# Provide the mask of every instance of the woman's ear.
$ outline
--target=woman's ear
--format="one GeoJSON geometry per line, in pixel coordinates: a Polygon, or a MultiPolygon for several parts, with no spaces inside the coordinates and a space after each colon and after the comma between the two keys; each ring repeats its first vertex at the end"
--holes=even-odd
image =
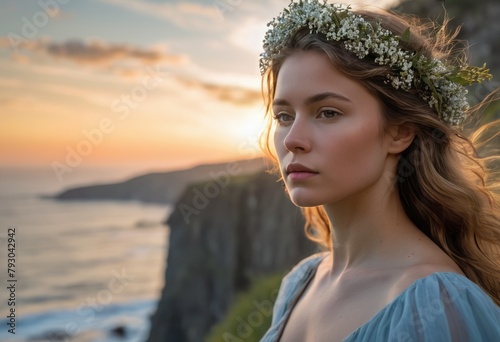
{"type": "Polygon", "coordinates": [[[403,124],[398,125],[394,125],[390,127],[388,137],[389,141],[389,145],[388,152],[392,154],[400,154],[411,144],[414,139],[415,135],[415,131],[413,127],[403,124]]]}

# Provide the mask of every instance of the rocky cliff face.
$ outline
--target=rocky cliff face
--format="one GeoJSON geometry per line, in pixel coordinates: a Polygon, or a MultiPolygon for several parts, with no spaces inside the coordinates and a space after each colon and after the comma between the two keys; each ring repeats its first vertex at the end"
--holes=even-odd
{"type": "Polygon", "coordinates": [[[301,259],[317,251],[317,247],[305,238],[303,227],[304,222],[300,212],[291,202],[274,176],[262,172],[253,175],[232,177],[230,181],[222,180],[195,184],[187,188],[177,203],[176,209],[170,217],[168,223],[171,229],[165,283],[158,309],[152,318],[152,327],[148,342],[170,341],[201,341],[215,323],[222,319],[236,293],[246,289],[252,279],[257,276],[277,272],[285,272],[301,259]]]}

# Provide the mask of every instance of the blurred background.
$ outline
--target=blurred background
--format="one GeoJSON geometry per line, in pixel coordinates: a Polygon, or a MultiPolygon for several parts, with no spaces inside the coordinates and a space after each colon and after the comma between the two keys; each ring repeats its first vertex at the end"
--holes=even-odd
{"type": "MultiPolygon", "coordinates": [[[[0,314],[0,341],[249,341],[258,340],[270,317],[266,303],[272,303],[282,275],[291,265],[316,250],[303,236],[301,214],[289,204],[275,178],[266,175],[257,141],[263,122],[264,108],[261,100],[258,61],[266,25],[290,1],[208,0],[165,1],[161,0],[39,0],[21,1],[0,0],[0,314]],[[16,250],[15,334],[9,332],[7,252],[8,228],[15,228],[16,250]],[[248,291],[250,298],[259,298],[261,305],[248,306],[239,294],[248,291]],[[285,240],[279,237],[292,229],[285,240]]],[[[471,91],[471,102],[477,102],[498,85],[499,56],[500,4],[495,1],[446,0],[445,5],[454,26],[464,24],[460,38],[469,40],[472,63],[489,65],[496,78],[471,91]]],[[[352,5],[372,5],[438,19],[443,12],[443,2],[435,0],[409,1],[352,1],[352,5]]],[[[494,109],[484,115],[489,120],[500,117],[494,109]]]]}

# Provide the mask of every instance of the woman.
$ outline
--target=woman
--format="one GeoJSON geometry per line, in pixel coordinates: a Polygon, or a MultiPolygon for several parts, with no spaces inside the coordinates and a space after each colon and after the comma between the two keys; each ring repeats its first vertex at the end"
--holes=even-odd
{"type": "MultiPolygon", "coordinates": [[[[393,14],[363,11],[355,12],[348,7],[310,1],[294,3],[270,23],[271,28],[266,35],[261,63],[270,122],[263,139],[267,152],[274,156],[291,201],[304,209],[308,224],[308,236],[329,250],[304,259],[283,280],[274,309],[272,325],[261,341],[500,341],[500,268],[499,264],[500,222],[499,205],[485,161],[477,156],[472,142],[463,136],[463,121],[479,110],[469,110],[464,85],[490,78],[486,69],[466,66],[457,59],[451,59],[442,31],[433,39],[429,37],[430,30],[393,14]]],[[[488,126],[498,133],[498,122],[488,126]]]]}

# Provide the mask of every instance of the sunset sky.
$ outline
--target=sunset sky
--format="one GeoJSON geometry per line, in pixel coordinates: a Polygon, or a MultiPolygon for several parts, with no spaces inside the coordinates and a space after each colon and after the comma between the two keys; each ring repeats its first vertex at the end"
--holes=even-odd
{"type": "MultiPolygon", "coordinates": [[[[288,0],[257,1],[235,0],[164,1],[160,0],[58,0],[16,1],[0,0],[2,8],[0,15],[0,166],[59,168],[110,166],[134,169],[169,169],[210,162],[250,158],[257,152],[256,138],[262,125],[263,109],[259,87],[258,57],[267,22],[288,4],[288,0]]],[[[379,7],[395,1],[352,1],[361,4],[374,3],[379,7]]]]}

